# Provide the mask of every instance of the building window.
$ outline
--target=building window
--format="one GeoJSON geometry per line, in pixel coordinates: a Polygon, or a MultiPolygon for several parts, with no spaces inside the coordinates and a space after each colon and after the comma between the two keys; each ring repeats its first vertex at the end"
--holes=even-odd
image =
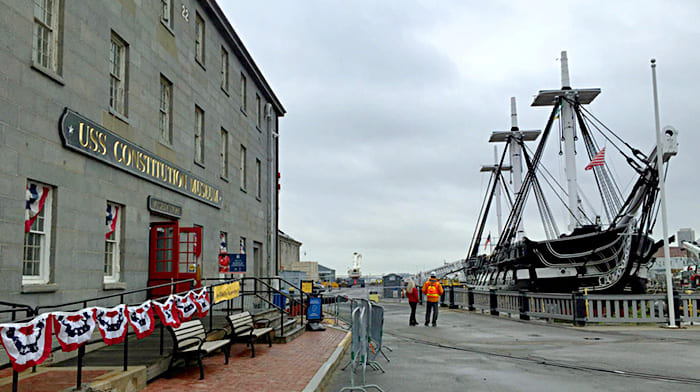
{"type": "Polygon", "coordinates": [[[33,57],[33,63],[38,66],[56,73],[60,73],[59,64],[59,28],[60,30],[59,18],[60,0],[34,0],[33,57]]]}
{"type": "Polygon", "coordinates": [[[203,20],[197,12],[195,19],[196,32],[195,33],[195,58],[201,65],[205,65],[205,24],[203,20]]]}
{"type": "Polygon", "coordinates": [[[110,55],[110,100],[109,104],[111,109],[120,114],[126,116],[126,92],[127,60],[127,44],[112,32],[110,55]]]}
{"type": "Polygon", "coordinates": [[[245,146],[241,145],[240,148],[240,187],[242,190],[246,190],[246,157],[247,151],[245,146]]]}
{"type": "Polygon", "coordinates": [[[245,76],[242,72],[240,76],[241,86],[241,92],[240,90],[241,98],[241,110],[246,113],[247,107],[247,102],[246,97],[247,93],[246,78],[245,76]]]}
{"type": "Polygon", "coordinates": [[[224,91],[228,91],[229,75],[229,66],[228,53],[222,46],[221,51],[221,76],[222,80],[221,83],[221,87],[224,91]]]}
{"type": "Polygon", "coordinates": [[[51,234],[52,224],[51,219],[53,191],[51,187],[38,183],[29,181],[26,188],[25,211],[25,226],[22,284],[44,284],[49,282],[49,264],[51,241],[51,234]]]}
{"type": "Polygon", "coordinates": [[[161,21],[168,27],[172,28],[172,1],[170,0],[161,0],[162,8],[161,21]]]}
{"type": "Polygon", "coordinates": [[[120,273],[120,263],[121,259],[120,255],[121,233],[122,230],[121,225],[123,213],[123,207],[113,203],[107,202],[106,215],[105,251],[104,254],[104,283],[114,283],[119,281],[120,273]]]}
{"type": "Polygon", "coordinates": [[[195,104],[195,112],[194,116],[195,120],[194,129],[194,159],[196,163],[204,164],[204,111],[195,104]]]}
{"type": "Polygon", "coordinates": [[[261,161],[258,159],[256,159],[256,174],[255,172],[256,178],[256,198],[260,199],[261,197],[262,184],[261,183],[262,178],[261,174],[261,161]]]}
{"type": "Polygon", "coordinates": [[[246,254],[246,238],[244,237],[240,237],[239,253],[242,254],[246,254]]]}
{"type": "Polygon", "coordinates": [[[221,131],[221,138],[220,142],[221,146],[220,154],[221,162],[221,177],[227,180],[228,176],[228,132],[222,128],[221,131]]]}
{"type": "Polygon", "coordinates": [[[219,254],[228,254],[228,249],[227,244],[228,242],[227,237],[227,233],[223,231],[220,231],[220,245],[219,254]]]}
{"type": "Polygon", "coordinates": [[[256,125],[259,130],[261,128],[262,120],[262,114],[261,99],[259,95],[260,94],[256,94],[256,125]]]}
{"type": "Polygon", "coordinates": [[[171,117],[172,109],[172,83],[163,76],[161,74],[160,81],[160,99],[159,122],[161,137],[161,141],[170,145],[172,144],[172,121],[171,117]]]}

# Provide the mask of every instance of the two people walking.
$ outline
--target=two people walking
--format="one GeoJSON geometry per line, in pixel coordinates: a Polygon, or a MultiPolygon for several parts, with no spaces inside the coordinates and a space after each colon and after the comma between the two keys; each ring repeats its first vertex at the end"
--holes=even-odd
{"type": "MultiPolygon", "coordinates": [[[[433,327],[437,326],[438,311],[440,298],[445,291],[439,281],[437,280],[435,272],[431,272],[429,280],[425,282],[421,289],[422,293],[426,295],[426,303],[425,326],[428,326],[431,321],[433,327]]],[[[409,280],[406,292],[406,296],[408,299],[411,310],[409,325],[413,326],[418,324],[415,317],[416,309],[419,298],[418,291],[413,280],[409,280]]]]}

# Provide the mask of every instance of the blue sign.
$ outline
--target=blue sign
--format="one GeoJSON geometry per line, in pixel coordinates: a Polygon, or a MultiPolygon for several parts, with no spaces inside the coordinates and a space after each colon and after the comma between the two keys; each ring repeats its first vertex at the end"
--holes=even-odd
{"type": "Polygon", "coordinates": [[[309,304],[307,312],[307,320],[311,321],[316,320],[321,320],[322,306],[322,299],[319,297],[309,297],[309,304]]]}
{"type": "Polygon", "coordinates": [[[229,273],[246,273],[246,254],[229,254],[229,273]]]}

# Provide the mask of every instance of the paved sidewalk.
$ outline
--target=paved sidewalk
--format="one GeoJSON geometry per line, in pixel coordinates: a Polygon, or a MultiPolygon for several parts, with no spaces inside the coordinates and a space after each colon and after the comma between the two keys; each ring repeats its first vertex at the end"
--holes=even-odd
{"type": "Polygon", "coordinates": [[[211,391],[221,391],[236,390],[254,392],[280,392],[303,391],[340,345],[346,343],[347,332],[329,327],[326,331],[306,332],[288,344],[273,344],[272,348],[264,344],[256,344],[256,358],[250,358],[251,350],[241,343],[232,346],[229,364],[225,366],[223,353],[203,359],[205,379],[199,381],[199,369],[196,364],[180,370],[172,379],[161,378],[149,384],[144,391],[150,392],[211,391]]]}

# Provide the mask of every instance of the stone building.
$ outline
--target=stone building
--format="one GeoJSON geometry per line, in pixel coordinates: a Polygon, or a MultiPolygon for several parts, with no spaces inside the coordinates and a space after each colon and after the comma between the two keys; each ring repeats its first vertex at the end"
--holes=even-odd
{"type": "Polygon", "coordinates": [[[215,0],[149,1],[130,0],[96,1],[40,0],[28,1],[0,0],[2,19],[0,73],[0,299],[35,305],[51,304],[116,293],[174,280],[219,277],[217,257],[221,250],[246,254],[248,276],[268,276],[277,274],[278,148],[278,120],[286,111],[215,0]]]}

